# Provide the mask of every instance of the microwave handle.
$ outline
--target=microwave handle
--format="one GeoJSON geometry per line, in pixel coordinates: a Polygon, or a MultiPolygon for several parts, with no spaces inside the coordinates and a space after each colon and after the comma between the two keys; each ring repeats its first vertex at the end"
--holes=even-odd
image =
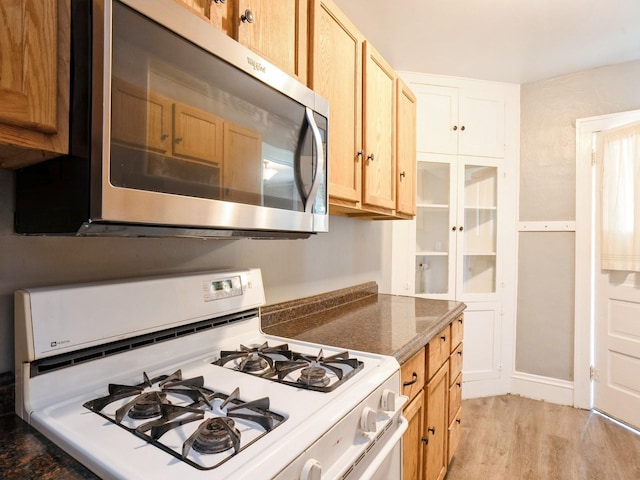
{"type": "Polygon", "coordinates": [[[322,179],[322,171],[324,163],[324,154],[321,134],[314,118],[313,111],[308,107],[306,107],[306,118],[309,126],[312,132],[317,154],[316,166],[311,188],[309,194],[305,200],[305,213],[311,213],[322,179]]]}

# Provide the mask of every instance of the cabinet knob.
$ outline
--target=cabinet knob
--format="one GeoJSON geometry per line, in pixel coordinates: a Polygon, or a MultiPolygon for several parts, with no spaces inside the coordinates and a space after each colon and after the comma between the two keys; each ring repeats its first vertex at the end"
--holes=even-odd
{"type": "Polygon", "coordinates": [[[451,230],[455,232],[457,229],[457,227],[456,226],[452,226],[452,229],[451,230]]]}
{"type": "Polygon", "coordinates": [[[426,445],[427,445],[429,441],[428,437],[421,437],[421,441],[426,445]]]}
{"type": "Polygon", "coordinates": [[[458,229],[459,231],[463,231],[464,226],[463,228],[463,226],[459,226],[458,229]]]}
{"type": "Polygon", "coordinates": [[[455,131],[457,131],[458,128],[457,125],[454,125],[452,129],[455,131]]]}
{"type": "Polygon", "coordinates": [[[461,128],[461,131],[463,131],[465,130],[465,126],[461,126],[460,130],[461,128]]]}
{"type": "Polygon", "coordinates": [[[429,427],[428,430],[432,435],[435,435],[435,427],[429,427]]]}
{"type": "Polygon", "coordinates": [[[247,9],[241,17],[241,21],[244,23],[253,23],[254,19],[254,16],[251,10],[247,9]]]}
{"type": "Polygon", "coordinates": [[[161,140],[166,140],[168,137],[169,136],[168,133],[164,132],[163,132],[160,137],[161,140]]]}
{"type": "Polygon", "coordinates": [[[183,140],[183,138],[181,137],[176,137],[174,141],[177,144],[182,142],[183,140]]]}
{"type": "Polygon", "coordinates": [[[361,158],[365,157],[364,156],[364,152],[365,151],[361,150],[356,153],[356,159],[361,158]]]}
{"type": "Polygon", "coordinates": [[[400,174],[400,177],[403,178],[406,176],[405,170],[404,172],[403,170],[400,174]]]}
{"type": "Polygon", "coordinates": [[[374,155],[373,153],[367,156],[367,160],[372,161],[374,161],[374,155]]]}
{"type": "Polygon", "coordinates": [[[446,336],[442,336],[440,337],[442,341],[446,341],[446,336]]]}
{"type": "Polygon", "coordinates": [[[461,419],[456,419],[456,423],[459,424],[461,423],[461,419]]]}

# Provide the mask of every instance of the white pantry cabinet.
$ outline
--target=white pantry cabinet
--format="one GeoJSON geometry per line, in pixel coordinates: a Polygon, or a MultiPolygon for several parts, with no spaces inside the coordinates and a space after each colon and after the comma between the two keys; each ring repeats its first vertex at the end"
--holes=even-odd
{"type": "Polygon", "coordinates": [[[394,255],[394,262],[403,261],[405,265],[392,267],[393,292],[430,298],[462,301],[467,305],[464,337],[468,340],[465,350],[464,367],[465,397],[509,392],[509,380],[513,354],[512,335],[515,313],[516,210],[519,104],[519,86],[413,73],[400,74],[417,98],[416,215],[407,227],[397,226],[404,234],[394,232],[393,239],[406,254],[394,255]]]}

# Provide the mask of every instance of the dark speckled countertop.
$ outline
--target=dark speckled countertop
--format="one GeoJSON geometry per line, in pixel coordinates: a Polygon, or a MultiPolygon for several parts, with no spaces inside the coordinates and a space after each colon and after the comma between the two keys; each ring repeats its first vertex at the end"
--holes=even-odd
{"type": "Polygon", "coordinates": [[[382,294],[377,294],[377,284],[370,282],[353,287],[294,301],[264,307],[261,312],[263,332],[268,334],[339,347],[351,350],[357,350],[394,356],[402,364],[427,343],[467,307],[461,302],[382,294]]]}
{"type": "MultiPolygon", "coordinates": [[[[389,295],[379,295],[377,283],[369,282],[364,284],[298,300],[266,306],[261,309],[262,327],[265,333],[356,350],[392,355],[402,364],[427,343],[447,324],[466,308],[463,303],[389,295]]],[[[14,389],[13,374],[0,374],[0,478],[8,480],[47,480],[51,479],[82,480],[98,478],[17,416],[14,412],[14,389]]]]}
{"type": "Polygon", "coordinates": [[[21,419],[14,412],[14,381],[12,373],[0,374],[0,451],[0,478],[8,480],[74,480],[99,479],[85,468],[21,419]]]}

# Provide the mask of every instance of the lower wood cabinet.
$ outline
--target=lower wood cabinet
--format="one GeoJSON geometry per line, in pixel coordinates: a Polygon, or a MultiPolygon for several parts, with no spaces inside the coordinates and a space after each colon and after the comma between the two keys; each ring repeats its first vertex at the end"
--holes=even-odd
{"type": "Polygon", "coordinates": [[[403,411],[410,425],[403,438],[403,479],[414,480],[442,480],[445,476],[450,462],[461,438],[462,428],[462,365],[463,351],[462,346],[463,316],[460,315],[437,335],[422,349],[402,365],[403,394],[409,396],[409,402],[403,411]]]}

